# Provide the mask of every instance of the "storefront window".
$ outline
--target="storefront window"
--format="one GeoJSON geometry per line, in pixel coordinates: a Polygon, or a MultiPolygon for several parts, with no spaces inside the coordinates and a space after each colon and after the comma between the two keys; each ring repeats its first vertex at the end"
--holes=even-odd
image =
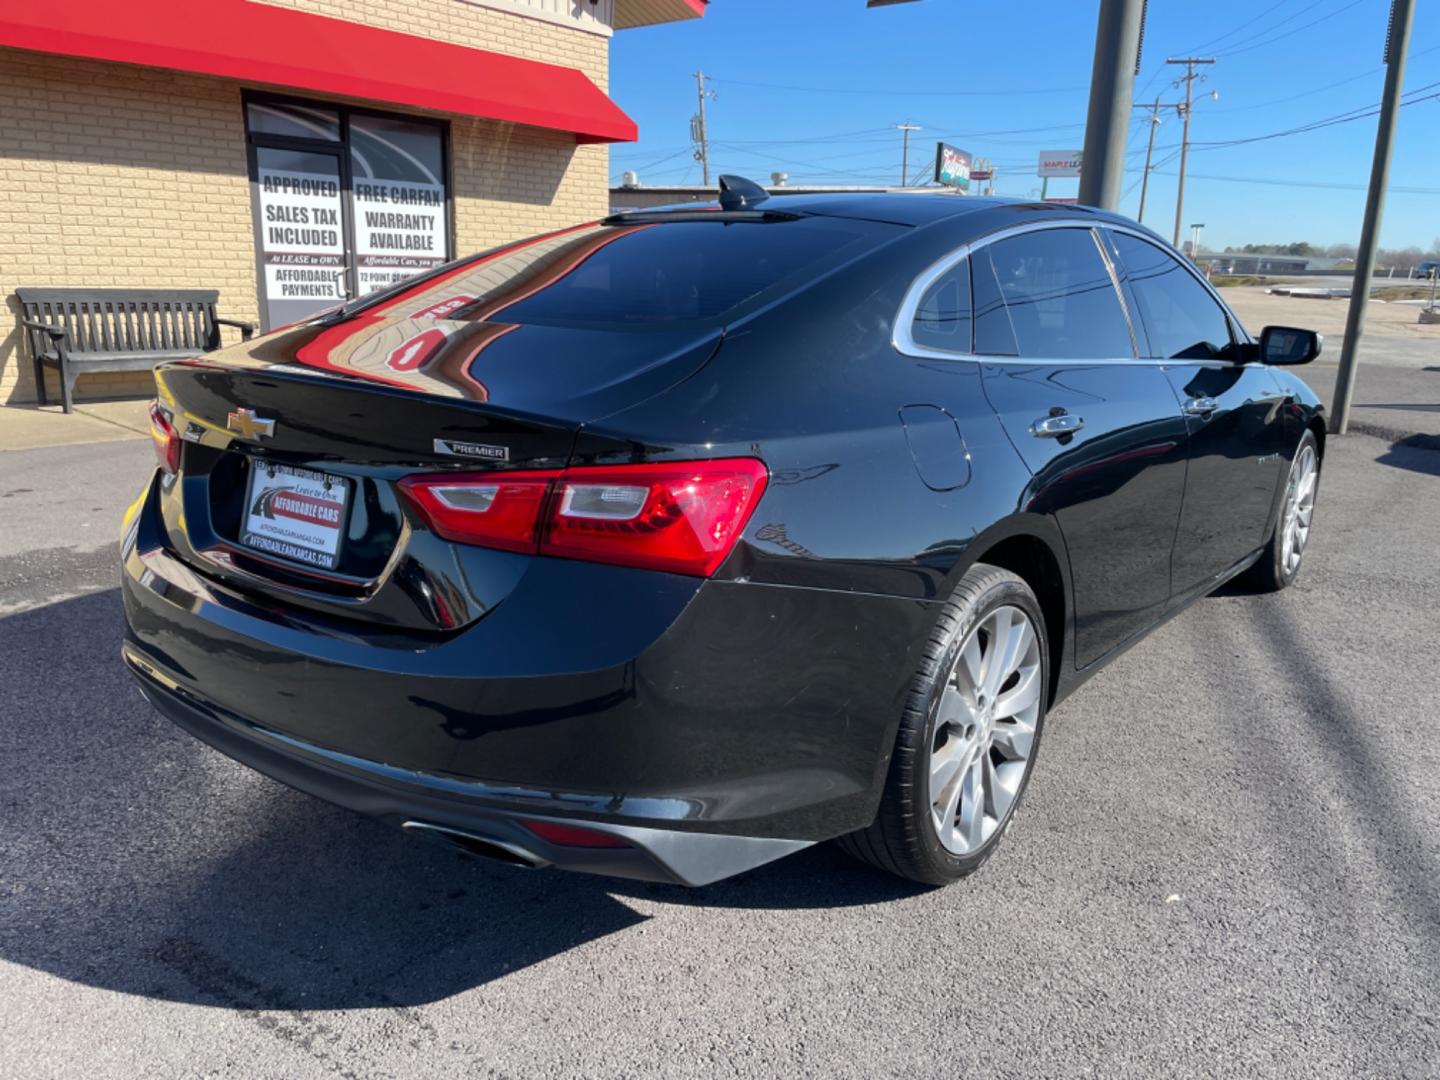
{"type": "Polygon", "coordinates": [[[263,322],[266,329],[291,323],[352,297],[363,296],[450,259],[445,127],[438,123],[316,105],[256,98],[246,102],[246,112],[263,322]]]}
{"type": "Polygon", "coordinates": [[[383,117],[355,116],[350,123],[350,147],[356,240],[355,251],[360,296],[375,291],[442,262],[447,254],[447,228],[442,139],[436,128],[383,117]]]}
{"type": "Polygon", "coordinates": [[[267,328],[297,321],[310,313],[344,300],[346,261],[341,175],[337,155],[259,146],[256,151],[259,227],[259,259],[261,264],[267,328]]]}
{"type": "Polygon", "coordinates": [[[247,104],[247,126],[251,133],[276,135],[292,138],[315,139],[337,142],[341,139],[339,112],[334,109],[317,106],[265,101],[253,101],[247,104]]]}

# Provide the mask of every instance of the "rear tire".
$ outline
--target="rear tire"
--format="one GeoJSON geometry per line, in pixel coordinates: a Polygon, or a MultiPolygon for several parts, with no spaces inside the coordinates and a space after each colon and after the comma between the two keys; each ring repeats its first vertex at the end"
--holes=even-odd
{"type": "Polygon", "coordinates": [[[1310,536],[1320,471],[1320,463],[1317,440],[1313,432],[1306,430],[1297,446],[1287,478],[1282,505],[1269,541],[1259,559],[1241,578],[1242,584],[1255,592],[1275,592],[1287,588],[1296,580],[1302,567],[1304,550],[1310,536]]]}
{"type": "Polygon", "coordinates": [[[839,844],[855,857],[903,878],[930,885],[946,885],[975,871],[991,856],[1014,816],[1029,779],[1041,738],[1049,685],[1047,635],[1039,603],[1026,581],[1005,569],[978,563],[964,575],[938,618],[911,684],[877,817],[869,827],[841,838],[839,844]]]}

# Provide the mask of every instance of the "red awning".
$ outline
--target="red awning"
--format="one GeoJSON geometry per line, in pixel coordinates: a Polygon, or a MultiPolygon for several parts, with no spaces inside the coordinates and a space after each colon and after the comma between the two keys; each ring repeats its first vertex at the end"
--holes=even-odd
{"type": "Polygon", "coordinates": [[[580,71],[244,0],[15,0],[0,3],[0,46],[217,76],[261,84],[491,119],[572,133],[579,142],[633,141],[638,137],[635,123],[580,71]]]}

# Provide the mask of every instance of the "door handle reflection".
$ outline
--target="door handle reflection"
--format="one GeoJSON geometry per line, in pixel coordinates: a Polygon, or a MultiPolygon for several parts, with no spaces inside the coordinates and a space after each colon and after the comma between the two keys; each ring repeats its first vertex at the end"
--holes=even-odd
{"type": "Polygon", "coordinates": [[[1183,404],[1183,410],[1186,415],[1207,416],[1216,411],[1219,406],[1217,400],[1211,397],[1190,398],[1183,404]]]}
{"type": "Polygon", "coordinates": [[[1042,438],[1055,438],[1075,433],[1082,429],[1085,423],[1082,417],[1068,414],[1060,414],[1037,419],[1033,422],[1030,429],[1032,435],[1042,438]]]}

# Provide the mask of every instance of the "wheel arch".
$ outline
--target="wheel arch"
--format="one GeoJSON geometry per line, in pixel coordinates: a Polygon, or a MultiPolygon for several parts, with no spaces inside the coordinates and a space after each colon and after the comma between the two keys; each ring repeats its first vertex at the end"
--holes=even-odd
{"type": "Polygon", "coordinates": [[[1306,427],[1315,437],[1317,445],[1317,457],[1323,461],[1326,447],[1327,425],[1322,414],[1317,409],[1307,421],[1306,427]]]}
{"type": "Polygon", "coordinates": [[[1073,609],[1068,556],[1059,528],[1048,515],[1018,514],[982,532],[967,546],[966,557],[952,572],[951,587],[975,564],[994,565],[1020,576],[1037,596],[1045,622],[1050,663],[1047,709],[1059,700],[1067,657],[1072,656],[1073,609]]]}

